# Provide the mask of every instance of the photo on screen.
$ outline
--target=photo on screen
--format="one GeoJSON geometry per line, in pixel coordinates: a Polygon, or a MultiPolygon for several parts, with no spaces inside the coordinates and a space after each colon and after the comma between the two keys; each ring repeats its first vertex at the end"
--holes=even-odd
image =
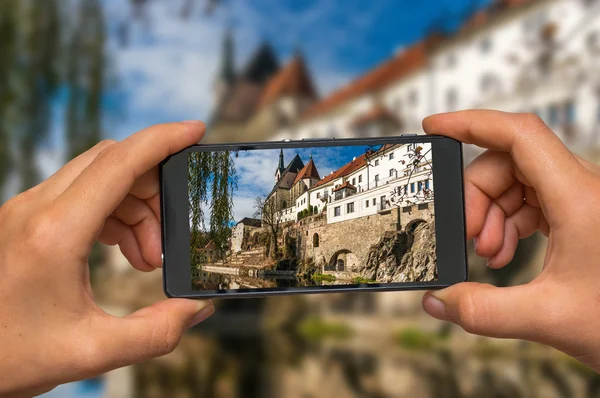
{"type": "Polygon", "coordinates": [[[191,152],[188,156],[188,177],[191,273],[193,290],[238,290],[307,287],[315,286],[428,282],[437,280],[433,163],[431,143],[410,143],[369,146],[347,146],[206,152],[191,152]]]}

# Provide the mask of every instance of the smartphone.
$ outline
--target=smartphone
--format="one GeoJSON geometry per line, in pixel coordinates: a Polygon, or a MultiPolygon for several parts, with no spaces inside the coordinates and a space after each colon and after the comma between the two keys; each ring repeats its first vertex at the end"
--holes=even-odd
{"type": "Polygon", "coordinates": [[[212,298],[221,297],[251,297],[282,294],[429,289],[441,288],[467,280],[467,267],[463,186],[462,147],[459,142],[445,137],[416,135],[362,139],[330,139],[192,146],[166,159],[160,165],[164,291],[168,297],[212,298]]]}

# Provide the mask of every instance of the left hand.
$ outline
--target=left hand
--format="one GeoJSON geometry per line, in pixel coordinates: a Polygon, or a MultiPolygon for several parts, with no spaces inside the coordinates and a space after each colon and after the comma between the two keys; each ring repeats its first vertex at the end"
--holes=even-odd
{"type": "Polygon", "coordinates": [[[49,390],[62,383],[89,378],[113,369],[142,361],[171,352],[187,329],[210,316],[214,310],[212,302],[169,298],[121,319],[107,314],[94,302],[89,276],[88,260],[92,247],[97,240],[110,245],[119,245],[123,253],[135,268],[142,271],[154,270],[162,265],[159,198],[158,163],[168,156],[198,142],[204,134],[205,126],[198,121],[153,126],[120,142],[104,141],[72,161],[43,183],[13,198],[0,208],[0,343],[0,396],[32,396],[49,390]]]}

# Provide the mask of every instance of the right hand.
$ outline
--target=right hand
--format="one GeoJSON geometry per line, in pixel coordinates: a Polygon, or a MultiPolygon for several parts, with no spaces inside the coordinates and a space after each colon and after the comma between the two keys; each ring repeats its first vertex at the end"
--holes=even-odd
{"type": "Polygon", "coordinates": [[[482,110],[472,110],[430,116],[423,121],[425,133],[443,135],[488,149],[467,167],[465,174],[465,198],[468,240],[473,238],[477,254],[488,259],[488,266],[495,269],[503,267],[512,260],[519,239],[528,237],[538,230],[548,237],[548,246],[542,272],[531,282],[525,285],[501,288],[473,282],[461,283],[442,290],[425,293],[423,300],[424,309],[434,317],[456,323],[468,332],[491,337],[524,339],[550,345],[572,356],[600,373],[600,218],[600,174],[596,166],[574,155],[544,123],[539,117],[531,114],[515,114],[482,110]]]}

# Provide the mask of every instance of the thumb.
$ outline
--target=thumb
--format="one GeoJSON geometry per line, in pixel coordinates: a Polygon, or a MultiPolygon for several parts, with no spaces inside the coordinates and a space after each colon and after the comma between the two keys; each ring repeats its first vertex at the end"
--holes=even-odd
{"type": "Polygon", "coordinates": [[[201,322],[214,313],[214,306],[211,301],[198,301],[186,299],[167,299],[135,312],[125,318],[112,318],[106,325],[102,338],[107,340],[101,346],[103,352],[102,356],[105,362],[101,366],[104,371],[141,362],[170,353],[177,347],[183,334],[191,327],[201,322]]]}
{"type": "Polygon", "coordinates": [[[544,331],[541,305],[536,298],[541,296],[535,294],[532,285],[525,285],[501,288],[486,284],[468,282],[455,285],[441,290],[427,292],[423,298],[422,304],[425,311],[430,315],[438,319],[450,321],[460,326],[466,331],[473,334],[501,338],[515,338],[539,341],[544,331]]]}

